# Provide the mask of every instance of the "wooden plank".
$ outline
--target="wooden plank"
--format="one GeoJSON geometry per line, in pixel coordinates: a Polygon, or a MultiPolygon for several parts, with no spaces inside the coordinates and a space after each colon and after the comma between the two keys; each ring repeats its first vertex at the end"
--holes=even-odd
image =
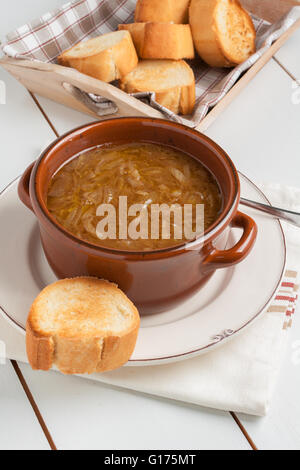
{"type": "Polygon", "coordinates": [[[283,367],[282,368],[270,411],[267,417],[263,419],[255,419],[245,415],[239,415],[239,419],[254,439],[260,450],[300,450],[300,404],[299,400],[300,380],[300,308],[298,308],[294,317],[294,323],[291,333],[291,337],[283,367]]]}
{"type": "MultiPolygon", "coordinates": [[[[37,157],[46,143],[53,139],[54,135],[45,120],[41,119],[41,114],[26,89],[15,80],[4,70],[0,68],[0,79],[5,92],[5,104],[0,104],[1,144],[0,189],[4,188],[8,183],[24,170],[27,165],[37,157]]],[[[48,442],[15,372],[9,360],[5,365],[0,364],[0,450],[30,450],[51,450],[48,442]]],[[[17,21],[19,11],[23,9],[18,5],[11,5],[5,8],[0,15],[0,24],[2,33],[7,28],[13,27],[13,22],[6,21],[11,12],[17,21]]],[[[24,7],[23,14],[28,10],[24,7]]]]}
{"type": "MultiPolygon", "coordinates": [[[[299,29],[293,33],[293,34],[285,44],[281,48],[276,54],[274,58],[278,61],[293,78],[296,82],[297,80],[300,85],[300,68],[299,53],[300,33],[300,29],[299,29]]],[[[298,91],[298,97],[299,95],[299,89],[298,91]]]]}
{"type": "Polygon", "coordinates": [[[23,374],[45,419],[59,449],[118,449],[122,450],[141,449],[153,449],[157,450],[168,449],[178,450],[185,449],[250,449],[248,442],[238,428],[229,413],[207,410],[200,407],[187,405],[168,400],[150,397],[142,394],[116,388],[75,377],[65,376],[55,372],[33,372],[28,365],[20,365],[23,374]]]}
{"type": "Polygon", "coordinates": [[[5,84],[6,94],[6,104],[0,104],[1,144],[1,156],[0,189],[4,188],[10,181],[23,172],[26,167],[34,160],[38,157],[40,153],[55,136],[46,121],[41,118],[41,113],[33,101],[27,90],[11,77],[7,72],[0,68],[0,79],[5,84]]]}
{"type": "Polygon", "coordinates": [[[6,365],[0,363],[0,450],[50,450],[50,447],[40,426],[29,402],[15,373],[10,361],[6,361],[6,365]]]}
{"type": "Polygon", "coordinates": [[[16,361],[12,359],[11,364],[12,365],[25,394],[26,394],[27,398],[29,401],[33,411],[40,425],[51,449],[52,450],[57,450],[57,449],[50,433],[43,418],[37,405],[35,402],[31,392],[18,365],[16,361]]]}
{"type": "Polygon", "coordinates": [[[51,123],[55,130],[58,136],[70,130],[85,124],[96,121],[98,119],[93,118],[89,115],[65,106],[61,104],[48,99],[39,95],[33,95],[43,111],[51,123]]]}
{"type": "Polygon", "coordinates": [[[300,163],[298,156],[300,144],[299,124],[300,120],[300,105],[294,105],[291,100],[292,90],[292,80],[279,66],[275,61],[270,61],[253,80],[219,117],[205,133],[223,147],[239,170],[255,181],[262,182],[276,182],[297,187],[299,186],[300,163]]]}

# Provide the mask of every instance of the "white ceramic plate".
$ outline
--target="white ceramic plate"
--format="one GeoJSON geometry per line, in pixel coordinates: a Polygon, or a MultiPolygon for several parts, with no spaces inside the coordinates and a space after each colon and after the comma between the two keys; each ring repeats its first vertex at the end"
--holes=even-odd
{"type": "MultiPolygon", "coordinates": [[[[283,277],[286,258],[285,238],[279,221],[241,206],[241,210],[255,218],[258,226],[258,237],[254,249],[244,262],[232,268],[217,271],[204,288],[176,309],[159,314],[142,318],[139,336],[135,351],[128,365],[146,366],[178,361],[205,353],[234,337],[242,330],[253,322],[270,304],[283,277]]],[[[40,242],[38,224],[33,214],[21,204],[18,198],[17,191],[18,179],[3,191],[0,198],[0,219],[1,223],[0,238],[0,304],[2,313],[9,322],[24,333],[27,315],[32,301],[44,287],[56,279],[47,263],[40,242]]],[[[254,184],[240,174],[243,197],[267,203],[267,199],[254,184]]],[[[240,232],[234,229],[231,234],[232,244],[238,240],[240,232]]]]}

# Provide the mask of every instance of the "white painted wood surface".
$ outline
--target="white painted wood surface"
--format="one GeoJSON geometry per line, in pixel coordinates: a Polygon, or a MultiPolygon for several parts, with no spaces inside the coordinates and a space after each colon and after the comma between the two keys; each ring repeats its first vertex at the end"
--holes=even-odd
{"type": "Polygon", "coordinates": [[[33,372],[28,365],[21,365],[21,370],[31,390],[53,438],[58,448],[69,449],[118,449],[122,450],[135,449],[152,449],[156,450],[171,449],[249,449],[250,446],[228,413],[211,410],[167,400],[154,398],[141,394],[111,387],[75,377],[67,377],[55,372],[46,373],[42,372],[33,372]]]}
{"type": "Polygon", "coordinates": [[[277,52],[275,56],[286,69],[296,80],[299,80],[300,85],[300,50],[299,46],[300,42],[300,30],[297,30],[282,48],[277,52]]]}
{"type": "Polygon", "coordinates": [[[0,450],[49,450],[50,448],[48,443],[23,389],[10,362],[7,360],[5,365],[0,362],[0,450]]]}
{"type": "Polygon", "coordinates": [[[300,186],[299,178],[300,172],[299,156],[300,142],[300,106],[292,103],[292,80],[273,59],[264,68],[206,132],[211,138],[215,140],[227,151],[239,170],[254,180],[260,182],[278,182],[289,185],[300,186]]]}
{"type": "Polygon", "coordinates": [[[284,359],[279,379],[274,395],[271,409],[267,417],[260,419],[240,414],[239,418],[256,444],[259,449],[272,450],[300,450],[300,404],[299,400],[300,388],[300,310],[298,306],[293,327],[291,331],[291,335],[286,355],[284,359]]]}
{"type": "MultiPolygon", "coordinates": [[[[56,373],[38,373],[31,371],[28,366],[20,365],[31,391],[58,448],[72,449],[77,448],[157,448],[246,449],[250,446],[230,415],[115,389],[77,378],[65,377],[56,373]]],[[[300,106],[292,103],[292,79],[272,60],[213,125],[207,133],[226,149],[238,168],[256,181],[274,181],[300,186],[300,163],[299,155],[300,139],[299,126],[300,106]]],[[[27,92],[0,69],[0,80],[4,80],[7,86],[7,105],[0,105],[2,156],[0,163],[0,189],[23,170],[29,162],[36,158],[43,147],[54,137],[54,133],[27,92]]],[[[300,339],[300,318],[294,324],[288,353],[286,357],[270,414],[265,418],[239,417],[251,437],[259,449],[300,449],[300,408],[299,404],[300,380],[300,365],[292,361],[293,344],[300,339]]],[[[0,448],[26,448],[49,448],[30,405],[11,366],[0,366],[0,448]],[[9,429],[2,426],[2,417],[10,420],[9,429]]],[[[52,8],[63,4],[65,0],[25,0],[21,3],[14,0],[0,12],[0,38],[3,33],[52,8]]],[[[91,121],[90,117],[70,110],[45,99],[38,99],[41,105],[60,134],[74,127],[91,121]]],[[[299,59],[299,49],[300,33],[296,33],[277,55],[278,59],[296,78],[300,78],[299,59]]]]}
{"type": "Polygon", "coordinates": [[[54,134],[26,89],[1,68],[0,69],[0,80],[4,81],[6,89],[6,104],[0,104],[1,161],[0,184],[0,189],[3,189],[12,179],[21,174],[30,163],[37,158],[45,144],[54,138],[54,134]]]}
{"type": "Polygon", "coordinates": [[[96,121],[96,119],[94,119],[90,116],[84,113],[73,110],[55,102],[40,96],[36,95],[39,103],[42,108],[46,113],[51,122],[54,126],[58,134],[61,135],[69,131],[69,130],[91,122],[96,121]]]}

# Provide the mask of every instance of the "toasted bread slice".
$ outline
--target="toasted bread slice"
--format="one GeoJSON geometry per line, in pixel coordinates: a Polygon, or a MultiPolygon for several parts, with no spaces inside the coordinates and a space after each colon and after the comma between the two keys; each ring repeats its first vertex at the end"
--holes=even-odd
{"type": "Polygon", "coordinates": [[[191,59],[195,57],[193,41],[190,26],[181,24],[157,23],[134,23],[130,24],[123,24],[119,25],[119,30],[127,30],[130,32],[139,57],[145,59],[170,59],[177,60],[186,58],[187,59],[191,59]]]}
{"type": "Polygon", "coordinates": [[[81,374],[107,371],[120,367],[128,361],[135,347],[140,321],[138,311],[132,303],[118,287],[110,282],[93,278],[77,278],[62,280],[48,286],[41,292],[32,305],[27,322],[26,331],[26,339],[27,353],[30,365],[34,369],[48,370],[55,364],[63,374],[81,374]]]}
{"type": "Polygon", "coordinates": [[[120,78],[128,73],[135,68],[138,62],[138,58],[132,40],[130,33],[127,31],[118,31],[103,35],[85,42],[81,42],[61,54],[58,58],[58,64],[74,68],[83,73],[90,76],[101,80],[108,83],[120,78]]]}
{"type": "Polygon", "coordinates": [[[160,22],[165,23],[172,22],[176,24],[184,24],[188,23],[188,8],[191,0],[138,0],[135,13],[135,22],[160,22]]]}
{"type": "Polygon", "coordinates": [[[238,0],[192,0],[190,7],[190,21],[195,47],[201,58],[209,65],[215,67],[231,67],[243,62],[251,56],[255,51],[255,44],[256,32],[251,17],[242,7],[238,0]]]}
{"type": "Polygon", "coordinates": [[[195,102],[195,80],[193,72],[186,62],[182,60],[178,61],[166,60],[142,60],[134,70],[120,80],[120,85],[121,89],[129,93],[144,92],[155,92],[157,102],[168,109],[177,114],[191,114],[194,108],[195,102]]]}

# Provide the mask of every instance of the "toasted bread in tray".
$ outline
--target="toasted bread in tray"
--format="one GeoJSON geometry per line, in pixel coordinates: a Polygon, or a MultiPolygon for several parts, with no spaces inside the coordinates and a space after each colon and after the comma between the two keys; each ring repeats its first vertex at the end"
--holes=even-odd
{"type": "Polygon", "coordinates": [[[171,59],[175,60],[186,59],[193,59],[195,54],[190,25],[184,25],[165,23],[132,23],[130,24],[123,24],[119,25],[119,30],[126,30],[130,32],[139,57],[143,59],[171,59]]]}
{"type": "Polygon", "coordinates": [[[178,24],[184,24],[188,23],[188,8],[191,0],[138,0],[135,12],[135,22],[161,22],[165,23],[172,22],[178,24]]]}
{"type": "Polygon", "coordinates": [[[195,103],[195,80],[193,71],[185,61],[181,60],[177,61],[171,60],[144,60],[139,62],[138,66],[131,72],[120,80],[120,85],[121,89],[129,93],[144,92],[155,92],[157,102],[177,114],[192,114],[195,103]]]}
{"type": "Polygon", "coordinates": [[[192,0],[190,7],[190,21],[195,47],[201,58],[208,64],[213,67],[231,67],[243,62],[251,56],[255,51],[255,46],[256,32],[251,17],[242,7],[238,0],[192,0]]]}
{"type": "Polygon", "coordinates": [[[83,73],[90,76],[101,80],[108,83],[118,79],[127,74],[137,66],[138,59],[135,48],[133,44],[131,36],[128,31],[118,31],[103,35],[87,41],[79,43],[68,50],[63,52],[58,58],[58,64],[74,68],[83,73]]]}

